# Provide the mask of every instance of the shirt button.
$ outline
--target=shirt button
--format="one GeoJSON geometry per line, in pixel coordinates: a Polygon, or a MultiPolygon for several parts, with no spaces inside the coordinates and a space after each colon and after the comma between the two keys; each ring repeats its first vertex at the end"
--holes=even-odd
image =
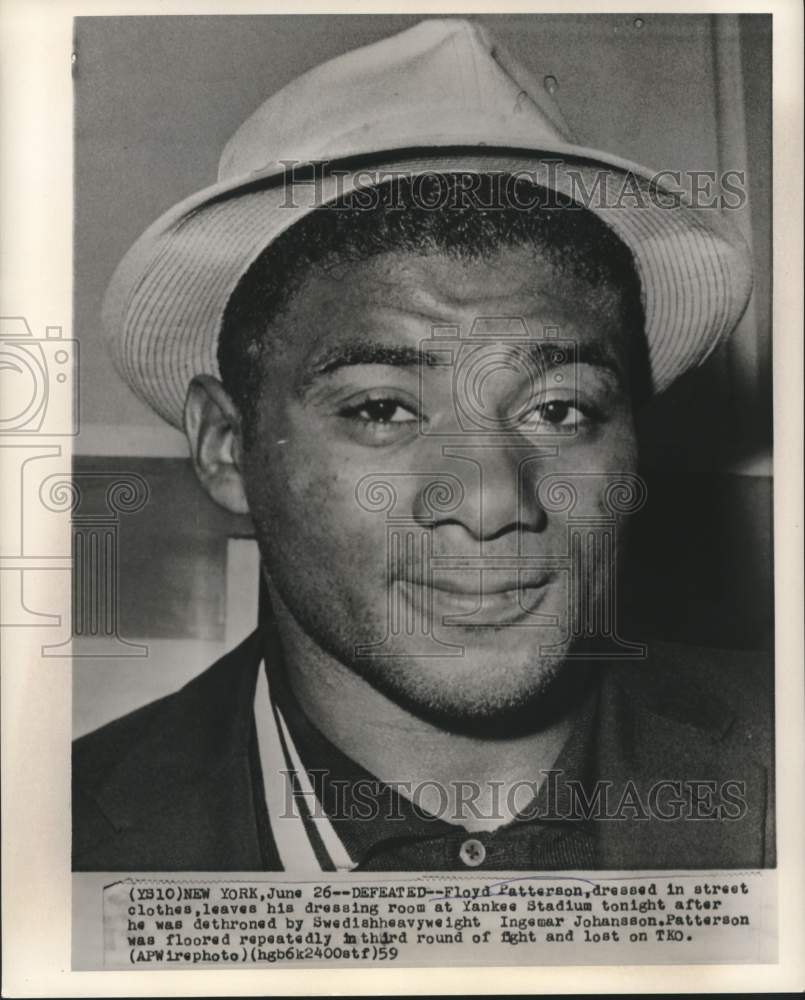
{"type": "Polygon", "coordinates": [[[466,866],[471,867],[476,867],[481,865],[485,859],[486,855],[486,851],[484,845],[477,839],[471,838],[462,843],[459,853],[459,857],[466,866]]]}

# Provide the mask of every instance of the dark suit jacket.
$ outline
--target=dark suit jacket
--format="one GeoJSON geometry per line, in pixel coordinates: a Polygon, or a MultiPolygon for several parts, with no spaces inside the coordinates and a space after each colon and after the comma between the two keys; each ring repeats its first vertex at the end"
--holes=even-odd
{"type": "MultiPolygon", "coordinates": [[[[264,642],[259,632],[176,693],[140,709],[76,741],[73,758],[73,868],[77,871],[254,871],[280,868],[258,782],[252,701],[264,642]]],[[[596,824],[597,866],[600,870],[769,867],[774,864],[769,675],[759,675],[745,654],[659,645],[646,663],[611,665],[602,670],[594,766],[599,778],[620,787],[630,778],[643,793],[660,780],[741,781],[746,810],[741,819],[665,819],[602,820],[596,824]]]]}

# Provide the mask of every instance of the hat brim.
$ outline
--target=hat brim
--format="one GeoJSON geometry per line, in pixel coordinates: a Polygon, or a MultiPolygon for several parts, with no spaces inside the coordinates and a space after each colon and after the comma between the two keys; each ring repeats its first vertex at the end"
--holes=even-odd
{"type": "Polygon", "coordinates": [[[196,374],[219,375],[217,359],[218,337],[226,305],[242,274],[272,241],[310,212],[354,190],[373,186],[386,176],[460,172],[522,174],[579,202],[579,191],[589,195],[580,201],[612,228],[633,253],[642,288],[649,371],[653,392],[661,392],[687,369],[701,364],[734,329],[748,303],[752,285],[751,259],[744,240],[723,214],[712,208],[692,208],[656,180],[654,173],[641,165],[579,146],[556,144],[547,150],[495,145],[493,136],[485,146],[472,145],[372,151],[331,161],[312,178],[299,166],[290,174],[284,164],[272,164],[263,171],[219,182],[189,197],[161,216],[128,251],[112,278],[104,300],[103,317],[116,368],[138,396],[171,424],[181,428],[186,388],[196,374]]]}

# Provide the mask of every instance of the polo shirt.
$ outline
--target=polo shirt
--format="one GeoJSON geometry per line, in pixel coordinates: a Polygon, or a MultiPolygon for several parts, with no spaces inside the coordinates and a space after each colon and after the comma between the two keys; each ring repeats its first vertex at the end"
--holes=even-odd
{"type": "MultiPolygon", "coordinates": [[[[334,746],[307,718],[291,691],[283,667],[272,657],[271,688],[274,701],[280,708],[319,802],[318,806],[300,795],[296,806],[323,870],[334,869],[309,817],[310,809],[321,808],[359,871],[532,870],[553,870],[595,867],[595,840],[592,824],[582,819],[569,821],[568,779],[586,784],[592,771],[589,765],[598,700],[597,685],[593,685],[581,707],[564,748],[546,776],[535,770],[532,781],[540,786],[535,799],[528,801],[514,818],[493,832],[476,832],[423,811],[412,799],[382,782],[334,746]]],[[[258,759],[253,770],[259,802],[261,778],[258,759]]]]}

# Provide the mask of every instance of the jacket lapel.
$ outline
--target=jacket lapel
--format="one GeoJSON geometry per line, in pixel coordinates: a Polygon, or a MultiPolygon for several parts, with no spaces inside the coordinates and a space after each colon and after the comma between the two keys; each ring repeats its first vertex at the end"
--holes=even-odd
{"type": "Polygon", "coordinates": [[[93,867],[114,870],[260,870],[263,866],[250,761],[250,745],[253,738],[253,697],[262,647],[257,633],[170,698],[156,706],[127,753],[96,793],[96,804],[114,829],[113,837],[93,849],[93,867]]]}
{"type": "Polygon", "coordinates": [[[764,829],[767,805],[765,768],[745,752],[746,742],[734,739],[734,715],[726,706],[711,699],[686,700],[678,688],[655,687],[649,664],[635,669],[611,672],[602,685],[596,754],[597,781],[609,784],[609,818],[596,823],[600,868],[609,870],[755,867],[764,864],[764,829]],[[737,806],[718,813],[728,787],[746,803],[742,815],[736,816],[737,806]],[[679,796],[669,782],[680,783],[679,796]]]}

